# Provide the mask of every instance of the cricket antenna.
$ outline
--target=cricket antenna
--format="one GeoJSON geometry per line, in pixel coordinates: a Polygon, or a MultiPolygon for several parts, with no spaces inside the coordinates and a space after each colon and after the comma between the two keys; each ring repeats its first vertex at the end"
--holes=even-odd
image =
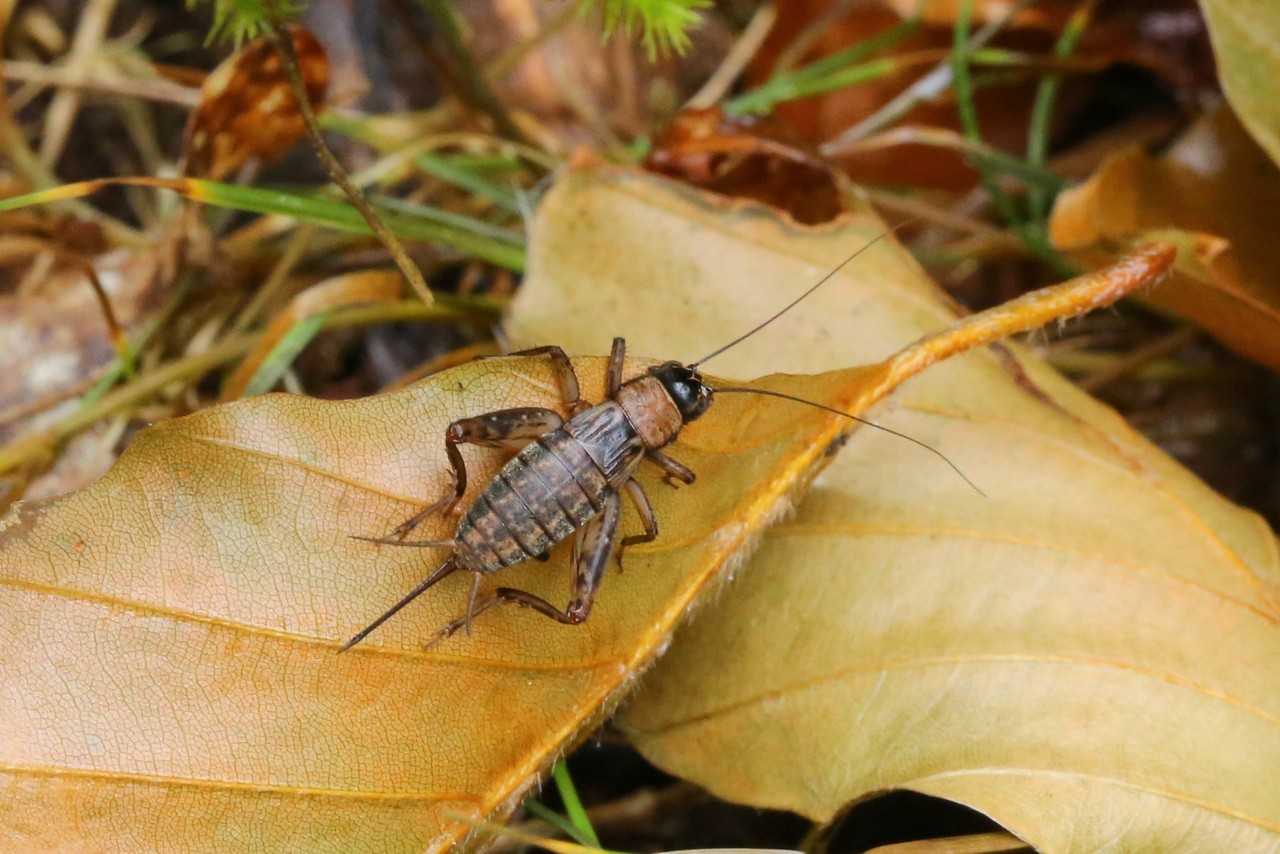
{"type": "Polygon", "coordinates": [[[939,451],[926,443],[900,432],[852,414],[806,399],[776,391],[739,387],[714,387],[712,393],[748,393],[785,399],[808,405],[852,420],[907,440],[931,452],[948,464],[968,485],[985,498],[986,494],[957,467],[952,461],[939,451]]]}
{"type": "Polygon", "coordinates": [[[881,233],[855,251],[793,301],[760,324],[705,356],[687,365],[689,369],[694,369],[740,343],[763,329],[789,311],[832,278],[857,257],[882,239],[915,222],[915,220],[909,220],[881,233]]]}

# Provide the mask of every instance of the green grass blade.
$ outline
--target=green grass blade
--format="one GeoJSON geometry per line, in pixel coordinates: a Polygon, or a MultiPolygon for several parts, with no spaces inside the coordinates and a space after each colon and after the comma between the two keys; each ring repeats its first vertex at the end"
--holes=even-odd
{"type": "MultiPolygon", "coordinates": [[[[1049,141],[1049,127],[1054,104],[1061,80],[1061,75],[1051,74],[1044,77],[1037,88],[1034,98],[1028,132],[1026,161],[1029,166],[1040,169],[1045,168],[1049,141]]],[[[1097,0],[1085,0],[1070,18],[1054,47],[1054,57],[1064,59],[1072,54],[1091,17],[1097,0]]],[[[1049,206],[1056,193],[1034,186],[1029,188],[1028,201],[1030,221],[1043,231],[1049,206]]]]}
{"type": "Polygon", "coordinates": [[[544,821],[553,826],[580,845],[590,847],[599,847],[586,838],[576,826],[567,818],[557,813],[531,797],[524,805],[524,809],[533,816],[544,821]]]}
{"type": "Polygon", "coordinates": [[[574,838],[583,844],[596,848],[601,848],[599,839],[591,824],[574,785],[566,765],[563,761],[557,761],[553,767],[552,776],[560,796],[564,804],[568,820],[575,830],[574,838]]]}
{"type": "MultiPolygon", "coordinates": [[[[976,143],[983,143],[974,96],[975,88],[970,69],[970,27],[973,10],[973,0],[962,0],[953,31],[953,85],[956,95],[957,109],[962,129],[966,137],[976,143]]],[[[1016,228],[1020,223],[1021,219],[1012,200],[999,185],[997,178],[983,159],[972,157],[970,161],[979,172],[982,184],[1006,222],[1016,228]]]]}
{"type": "MultiPolygon", "coordinates": [[[[350,233],[371,235],[372,231],[357,210],[345,202],[313,194],[301,194],[280,190],[241,186],[191,178],[163,179],[140,176],[97,180],[70,184],[0,200],[0,212],[68,199],[81,198],[109,185],[139,186],[168,189],[200,202],[248,212],[280,215],[350,233]]],[[[524,270],[525,256],[522,235],[478,220],[434,208],[384,200],[382,204],[384,219],[389,229],[399,238],[437,244],[518,272],[524,270]]]]}
{"type": "Polygon", "coordinates": [[[912,19],[898,24],[888,30],[849,48],[842,50],[792,71],[777,74],[760,86],[729,100],[724,105],[726,112],[736,115],[769,113],[777,103],[829,91],[880,77],[897,69],[897,63],[891,59],[862,63],[868,58],[897,44],[910,35],[918,28],[918,20],[912,19]]]}
{"type": "MultiPolygon", "coordinates": [[[[388,228],[399,238],[438,244],[516,271],[522,271],[525,261],[522,235],[477,220],[437,209],[379,199],[377,204],[388,228]]],[[[301,195],[284,191],[192,180],[201,187],[199,201],[251,212],[283,215],[350,233],[373,234],[362,216],[346,202],[313,195],[301,195]]]]}
{"type": "MultiPolygon", "coordinates": [[[[521,213],[520,203],[516,193],[511,187],[501,185],[480,174],[483,168],[492,164],[494,158],[487,158],[479,161],[466,155],[456,156],[444,156],[433,153],[424,153],[417,156],[414,161],[417,166],[437,178],[459,187],[475,195],[489,200],[504,209],[514,213],[521,213]]],[[[503,159],[502,163],[508,168],[516,168],[515,162],[503,159]]]]}
{"type": "Polygon", "coordinates": [[[303,318],[293,325],[277,342],[259,366],[251,379],[246,385],[243,397],[251,397],[266,393],[272,388],[301,352],[321,330],[333,311],[321,311],[303,318]]]}

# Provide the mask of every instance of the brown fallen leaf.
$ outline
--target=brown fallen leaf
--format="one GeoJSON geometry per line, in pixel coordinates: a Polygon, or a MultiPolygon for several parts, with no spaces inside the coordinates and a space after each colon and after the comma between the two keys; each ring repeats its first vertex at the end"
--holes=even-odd
{"type": "MultiPolygon", "coordinates": [[[[938,460],[897,438],[861,429],[817,481],[795,516],[768,530],[750,564],[676,638],[619,721],[636,745],[657,764],[734,802],[792,810],[823,821],[857,800],[894,788],[911,789],[967,804],[1045,852],[1271,850],[1280,845],[1280,792],[1271,781],[1280,762],[1280,572],[1275,538],[1259,518],[1219,497],[1127,427],[1121,419],[1015,348],[1012,364],[991,353],[967,353],[914,379],[868,417],[938,448],[988,493],[978,497],[938,460]]],[[[528,280],[516,300],[511,326],[520,341],[557,341],[574,350],[596,350],[615,329],[630,334],[633,352],[696,357],[757,323],[841,257],[884,229],[869,215],[812,231],[784,223],[756,206],[728,203],[654,181],[606,172],[571,176],[542,202],[528,280]]],[[[947,319],[924,273],[899,250],[877,246],[791,314],[709,366],[728,375],[814,371],[876,359],[947,319]]]]}
{"type": "MultiPolygon", "coordinates": [[[[190,117],[184,135],[184,175],[221,181],[251,160],[269,162],[283,156],[303,135],[305,127],[276,49],[266,37],[248,43],[216,68],[202,86],[200,104],[190,117]]],[[[287,28],[296,50],[303,81],[313,108],[320,108],[329,82],[329,64],[323,48],[308,29],[292,24],[287,28]]]]}
{"type": "Polygon", "coordinates": [[[769,120],[728,116],[718,108],[684,108],[669,127],[655,138],[644,163],[645,168],[660,174],[676,177],[726,196],[749,199],[786,211],[797,221],[811,226],[828,221],[844,211],[847,179],[797,141],[787,138],[786,129],[769,120]]]}
{"type": "MultiPolygon", "coordinates": [[[[1,841],[12,848],[150,850],[177,842],[183,850],[440,851],[466,834],[474,819],[510,811],[550,761],[613,707],[703,591],[830,458],[850,429],[845,417],[768,398],[729,394],[684,433],[674,451],[700,474],[696,488],[671,490],[645,476],[664,533],[658,542],[628,554],[628,572],[610,577],[591,620],[581,627],[561,627],[532,612],[510,609],[478,618],[474,637],[456,636],[425,652],[418,644],[464,607],[471,580],[452,577],[348,654],[338,655],[339,644],[416,583],[443,554],[356,541],[351,534],[381,534],[447,488],[442,432],[453,418],[514,406],[558,406],[558,383],[545,359],[468,363],[394,395],[337,403],[274,394],[222,406],[144,430],[106,478],[77,494],[17,508],[0,526],[0,680],[8,689],[0,706],[1,841]]],[[[1158,247],[1123,276],[1090,280],[976,317],[885,362],[809,377],[775,375],[752,383],[858,412],[937,358],[1048,319],[1107,302],[1170,260],[1158,247]]],[[[568,575],[563,548],[549,566],[534,563],[503,571],[499,580],[560,602],[568,575]]],[[[601,399],[605,359],[575,360],[587,399],[601,399]]],[[[497,451],[468,448],[475,492],[501,457],[497,451]]],[[[450,534],[454,520],[436,520],[418,529],[425,538],[450,534]]]]}
{"type": "Polygon", "coordinates": [[[1058,197],[1049,227],[1054,245],[1094,264],[1105,263],[1123,252],[1124,245],[1156,239],[1171,240],[1184,248],[1171,281],[1148,296],[1151,301],[1199,324],[1234,351],[1270,367],[1280,367],[1280,268],[1271,225],[1259,212],[1280,207],[1280,170],[1246,133],[1230,110],[1224,106],[1201,120],[1165,154],[1157,158],[1136,147],[1110,156],[1089,180],[1058,197]]]}

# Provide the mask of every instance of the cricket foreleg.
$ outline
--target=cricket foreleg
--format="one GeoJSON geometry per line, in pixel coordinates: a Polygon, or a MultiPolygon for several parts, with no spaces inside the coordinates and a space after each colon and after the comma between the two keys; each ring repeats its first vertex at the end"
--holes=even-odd
{"type": "Polygon", "coordinates": [[[644,459],[657,465],[664,471],[664,480],[668,485],[675,486],[674,480],[678,480],[687,485],[694,483],[697,475],[692,470],[657,450],[650,450],[645,453],[644,459]]]}
{"type": "Polygon", "coordinates": [[[466,627],[472,619],[493,607],[505,603],[512,603],[531,608],[548,617],[564,624],[575,625],[584,622],[590,614],[601,578],[618,543],[617,537],[621,510],[621,496],[615,493],[607,498],[603,510],[584,526],[580,550],[571,584],[569,603],[563,611],[540,597],[526,591],[513,588],[500,588],[474,601],[467,614],[456,619],[446,626],[428,643],[428,647],[466,627]]]}

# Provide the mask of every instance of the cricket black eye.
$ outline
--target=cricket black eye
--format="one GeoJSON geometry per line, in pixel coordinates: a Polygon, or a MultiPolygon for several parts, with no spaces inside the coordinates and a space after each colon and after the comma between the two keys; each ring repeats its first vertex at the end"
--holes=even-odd
{"type": "Polygon", "coordinates": [[[699,373],[678,362],[672,361],[650,369],[650,374],[659,380],[672,398],[686,423],[698,419],[712,404],[712,389],[703,383],[699,373]]]}

